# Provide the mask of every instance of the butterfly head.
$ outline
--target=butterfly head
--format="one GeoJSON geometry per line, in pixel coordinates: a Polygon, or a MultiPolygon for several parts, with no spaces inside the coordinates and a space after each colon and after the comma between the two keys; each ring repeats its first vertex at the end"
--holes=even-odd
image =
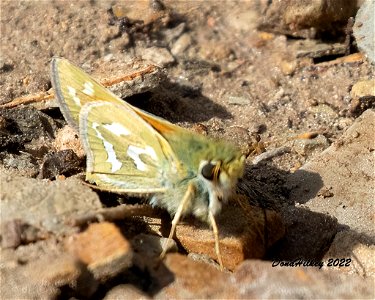
{"type": "MultiPolygon", "coordinates": [[[[229,160],[202,160],[199,166],[198,175],[199,185],[208,193],[208,200],[206,212],[200,216],[204,218],[207,214],[207,208],[214,215],[218,214],[221,210],[223,202],[224,204],[232,194],[238,180],[243,174],[245,157],[241,155],[237,155],[229,160]]],[[[199,211],[194,214],[199,215],[199,211]]]]}

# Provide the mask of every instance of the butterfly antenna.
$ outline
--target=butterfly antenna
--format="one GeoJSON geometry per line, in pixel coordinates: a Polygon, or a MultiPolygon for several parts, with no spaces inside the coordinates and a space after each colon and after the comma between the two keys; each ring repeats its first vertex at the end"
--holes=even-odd
{"type": "Polygon", "coordinates": [[[167,240],[164,241],[162,254],[161,252],[160,256],[160,260],[164,258],[168,249],[168,245],[171,239],[172,240],[173,239],[176,229],[176,227],[184,212],[189,201],[193,198],[195,191],[194,185],[191,182],[188,187],[186,192],[181,202],[171,223],[172,224],[170,232],[167,240]]]}

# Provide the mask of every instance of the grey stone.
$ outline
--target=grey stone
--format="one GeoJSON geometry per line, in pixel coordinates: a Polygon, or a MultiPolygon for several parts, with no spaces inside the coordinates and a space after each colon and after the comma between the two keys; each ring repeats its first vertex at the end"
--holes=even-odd
{"type": "Polygon", "coordinates": [[[170,53],[168,49],[164,48],[156,47],[152,47],[144,49],[143,48],[141,55],[143,59],[151,62],[161,67],[164,67],[173,63],[175,60],[171,53],[170,53]]]}
{"type": "Polygon", "coordinates": [[[203,263],[197,262],[177,254],[167,256],[166,263],[167,270],[160,272],[159,280],[167,283],[172,271],[175,279],[155,295],[154,299],[282,299],[331,299],[354,298],[374,298],[374,286],[372,277],[364,279],[359,276],[349,276],[332,270],[324,271],[320,269],[320,262],[304,261],[313,265],[308,267],[296,266],[287,267],[273,262],[254,260],[248,260],[244,262],[235,270],[233,274],[221,272],[203,263]]]}
{"type": "MultiPolygon", "coordinates": [[[[249,261],[245,261],[234,273],[231,282],[237,292],[236,298],[247,299],[323,299],[363,298],[374,298],[374,286],[372,277],[365,280],[359,276],[347,276],[332,270],[328,271],[322,271],[319,265],[315,266],[293,266],[289,267],[280,265],[275,266],[277,262],[249,261]]],[[[312,264],[320,262],[311,261],[312,264]]],[[[307,260],[303,262],[309,263],[307,260]]]]}
{"type": "Polygon", "coordinates": [[[318,151],[321,151],[325,149],[329,146],[329,143],[327,139],[324,135],[319,135],[315,138],[313,139],[299,139],[293,142],[293,149],[299,154],[307,156],[318,151]]]}
{"type": "Polygon", "coordinates": [[[228,96],[227,102],[231,105],[237,105],[242,106],[249,105],[251,103],[249,98],[244,96],[234,96],[230,95],[232,96],[228,96]]]}
{"type": "Polygon", "coordinates": [[[143,300],[151,299],[150,297],[132,285],[128,284],[120,284],[122,285],[118,285],[113,288],[105,295],[104,300],[113,300],[132,299],[136,300],[139,299],[145,299],[143,300]]]}
{"type": "Polygon", "coordinates": [[[54,232],[62,232],[72,230],[72,228],[64,223],[67,218],[73,218],[76,214],[96,209],[101,208],[101,204],[98,196],[89,187],[85,186],[76,178],[70,178],[66,180],[51,181],[45,180],[45,181],[15,176],[8,174],[0,174],[0,198],[1,222],[6,222],[16,219],[20,219],[29,224],[37,227],[41,226],[46,230],[54,232]]]}
{"type": "Polygon", "coordinates": [[[323,260],[328,262],[330,259],[332,263],[331,266],[326,265],[323,269],[333,269],[348,274],[356,274],[362,276],[363,278],[370,277],[375,278],[375,246],[372,238],[364,234],[357,233],[356,231],[350,230],[343,230],[345,231],[338,232],[333,241],[328,251],[324,256],[323,260]]]}
{"type": "Polygon", "coordinates": [[[235,31],[250,32],[256,28],[258,22],[259,14],[255,9],[251,9],[243,10],[239,4],[236,8],[231,11],[228,11],[226,16],[224,20],[225,24],[233,30],[235,31]]]}
{"type": "Polygon", "coordinates": [[[187,48],[191,45],[192,39],[190,34],[186,33],[179,37],[173,45],[171,49],[171,53],[175,56],[178,56],[184,53],[187,48]]]}
{"type": "Polygon", "coordinates": [[[165,40],[168,44],[169,43],[179,38],[186,28],[186,23],[180,23],[180,24],[173,28],[164,30],[163,35],[164,33],[165,40]]]}
{"type": "Polygon", "coordinates": [[[353,34],[356,40],[358,46],[361,51],[365,53],[365,54],[372,63],[375,64],[375,50],[374,46],[375,38],[375,31],[374,27],[375,21],[375,0],[370,0],[368,1],[363,1],[362,5],[358,11],[355,19],[356,19],[355,23],[353,27],[353,34]]]}
{"type": "Polygon", "coordinates": [[[297,186],[292,190],[291,199],[297,203],[305,203],[305,206],[315,212],[326,214],[337,218],[338,222],[358,232],[374,236],[373,223],[374,201],[375,195],[373,183],[375,178],[374,167],[375,163],[374,158],[374,148],[375,114],[374,110],[366,110],[344,134],[341,138],[318,156],[306,164],[300,169],[289,176],[288,183],[289,186],[297,186]],[[312,180],[306,174],[315,174],[315,177],[320,177],[320,180],[312,180]],[[318,192],[324,190],[330,190],[331,196],[325,197],[326,193],[318,192]]]}
{"type": "Polygon", "coordinates": [[[55,299],[60,293],[60,287],[69,285],[73,289],[78,288],[78,293],[87,297],[91,295],[95,290],[97,286],[96,282],[91,278],[82,264],[78,263],[75,259],[68,255],[64,254],[55,256],[51,255],[43,256],[25,265],[19,265],[14,268],[10,267],[2,267],[0,271],[1,273],[1,299],[55,299]]]}

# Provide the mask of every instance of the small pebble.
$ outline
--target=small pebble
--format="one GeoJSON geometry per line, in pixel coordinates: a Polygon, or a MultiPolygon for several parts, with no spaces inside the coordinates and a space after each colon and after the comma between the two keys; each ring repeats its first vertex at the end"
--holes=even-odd
{"type": "Polygon", "coordinates": [[[171,53],[170,53],[168,49],[164,48],[156,47],[152,47],[144,49],[143,49],[141,57],[145,60],[147,60],[161,67],[165,67],[175,62],[175,60],[171,53]]]}

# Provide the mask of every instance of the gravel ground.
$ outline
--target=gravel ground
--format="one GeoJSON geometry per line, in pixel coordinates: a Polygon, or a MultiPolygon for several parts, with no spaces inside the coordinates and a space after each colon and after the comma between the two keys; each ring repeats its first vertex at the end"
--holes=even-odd
{"type": "Polygon", "coordinates": [[[358,51],[351,30],[358,6],[352,1],[242,1],[7,1],[1,1],[0,88],[1,252],[1,298],[103,298],[107,299],[140,298],[374,298],[374,143],[375,69],[364,53],[358,51]],[[157,259],[170,219],[164,212],[141,205],[145,200],[92,190],[80,180],[85,167],[84,154],[77,135],[66,123],[51,93],[50,62],[54,56],[65,57],[82,68],[132,104],[188,129],[237,144],[246,157],[246,172],[238,187],[238,198],[223,213],[219,220],[225,272],[218,271],[211,229],[195,220],[188,219],[176,229],[176,242],[173,246],[179,253],[169,254],[161,264],[157,259]],[[142,75],[129,80],[134,71],[142,75]],[[120,211],[120,202],[129,205],[120,211]],[[158,65],[151,72],[150,65],[158,65]]]}

